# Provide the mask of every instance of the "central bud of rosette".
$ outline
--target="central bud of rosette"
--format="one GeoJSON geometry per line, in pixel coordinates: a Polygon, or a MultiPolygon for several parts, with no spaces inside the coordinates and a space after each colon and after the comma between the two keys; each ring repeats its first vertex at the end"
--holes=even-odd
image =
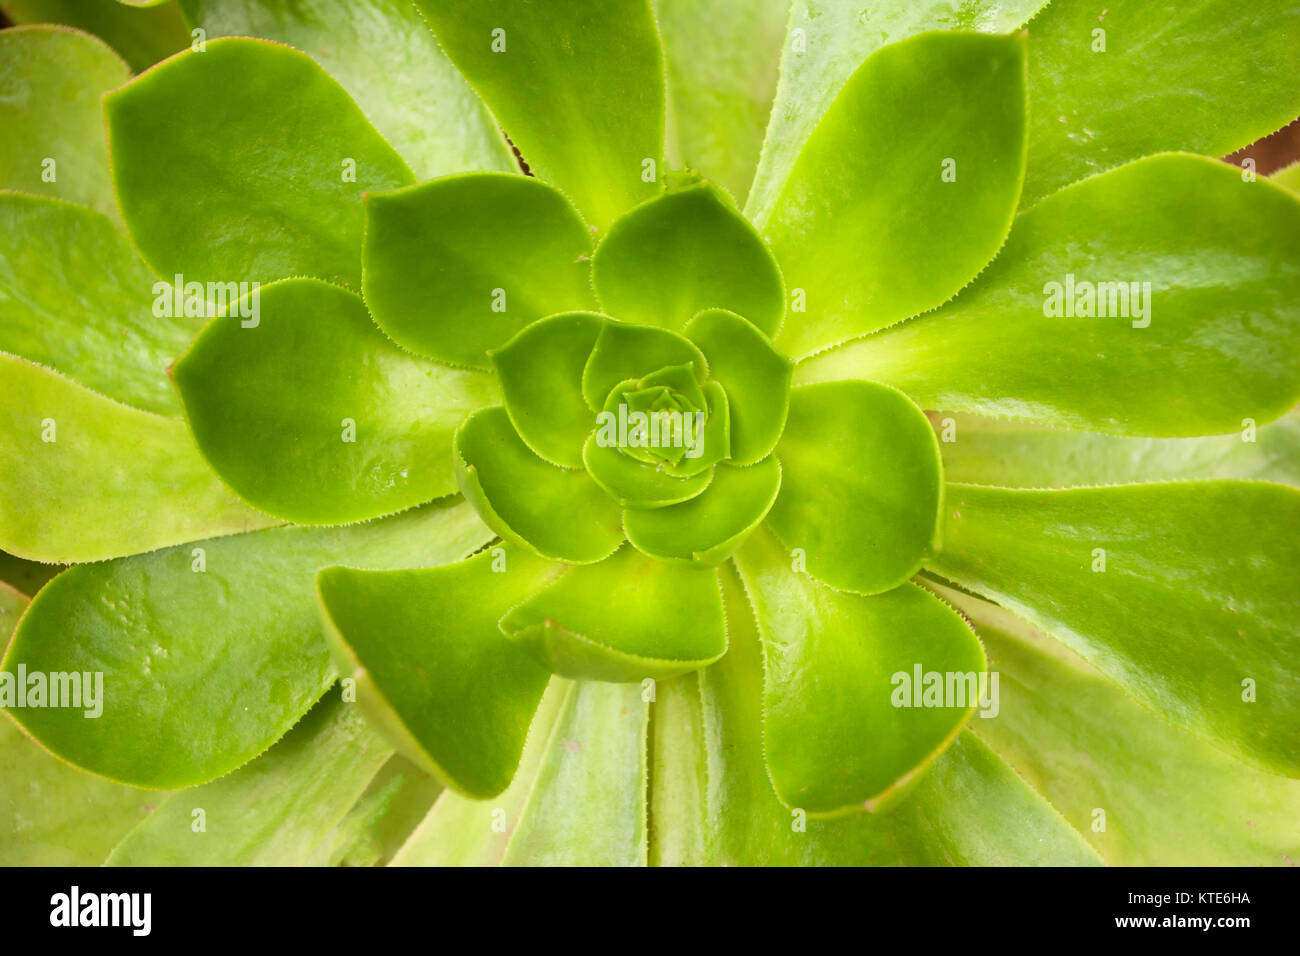
{"type": "Polygon", "coordinates": [[[731,457],[729,409],[725,387],[703,374],[697,359],[679,364],[665,366],[646,375],[621,381],[609,391],[584,450],[584,463],[593,480],[625,507],[657,508],[689,500],[704,491],[710,483],[714,465],[731,457]]]}
{"type": "Polygon", "coordinates": [[[691,468],[705,453],[704,428],[709,421],[716,423],[710,433],[719,444],[708,465],[729,456],[729,433],[725,421],[726,412],[725,391],[716,382],[700,383],[691,364],[663,368],[640,379],[620,383],[607,397],[604,410],[597,415],[596,445],[617,448],[638,461],[661,466],[683,478],[703,469],[691,468]],[[714,390],[714,401],[707,401],[704,384],[714,390]]]}
{"type": "Polygon", "coordinates": [[[459,486],[487,524],[503,538],[546,558],[570,564],[592,564],[611,557],[627,542],[646,558],[704,568],[723,562],[767,515],[779,492],[782,469],[772,453],[786,423],[792,366],[762,331],[738,313],[709,308],[692,316],[680,330],[626,322],[594,312],[564,312],[534,321],[489,355],[501,383],[503,404],[471,414],[456,433],[455,458],[459,486]]]}

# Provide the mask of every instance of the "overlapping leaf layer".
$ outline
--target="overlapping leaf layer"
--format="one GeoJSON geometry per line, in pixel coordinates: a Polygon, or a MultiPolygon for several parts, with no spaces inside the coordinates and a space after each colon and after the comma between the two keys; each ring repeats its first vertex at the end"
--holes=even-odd
{"type": "Polygon", "coordinates": [[[1286,171],[1274,183],[1186,151],[1224,153],[1300,114],[1300,86],[1288,57],[1300,10],[1271,1],[1250,14],[1211,0],[1171,18],[1147,0],[1115,0],[1102,17],[1074,0],[853,6],[660,0],[321,2],[190,0],[92,17],[38,1],[0,4],[16,18],[91,28],[146,72],[136,78],[101,40],[61,25],[0,31],[0,120],[20,133],[0,143],[0,633],[10,634],[0,674],[0,718],[0,863],[827,864],[1282,862],[1300,846],[1300,676],[1296,664],[1300,444],[1290,410],[1300,396],[1300,200],[1286,171]],[[220,838],[195,842],[185,788],[195,788],[220,838]],[[1214,791],[1197,800],[1151,767],[1214,791]],[[1148,96],[1121,95],[1136,75],[1148,96]]]}

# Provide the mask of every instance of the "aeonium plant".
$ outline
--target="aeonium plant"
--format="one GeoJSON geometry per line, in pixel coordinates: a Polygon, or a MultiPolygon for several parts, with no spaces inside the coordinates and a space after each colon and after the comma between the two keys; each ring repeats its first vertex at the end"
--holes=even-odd
{"type": "Polygon", "coordinates": [[[500,0],[253,5],[200,0],[173,9],[185,49],[135,77],[100,40],[63,27],[0,31],[3,121],[20,130],[0,154],[0,364],[4,370],[0,534],[14,634],[0,668],[2,861],[113,863],[1288,863],[1300,841],[1296,600],[1300,363],[1300,199],[1279,181],[1210,158],[1244,145],[1300,114],[1283,19],[1263,28],[1218,2],[1181,30],[1179,53],[1156,65],[1146,39],[1167,27],[1152,4],[1115,0],[1104,15],[1076,2],[981,4],[975,13],[883,4],[869,12],[767,4],[571,0],[546,7],[500,0]],[[1150,97],[1117,96],[1139,68],[1150,97]],[[47,582],[33,562],[70,566],[47,582]]]}

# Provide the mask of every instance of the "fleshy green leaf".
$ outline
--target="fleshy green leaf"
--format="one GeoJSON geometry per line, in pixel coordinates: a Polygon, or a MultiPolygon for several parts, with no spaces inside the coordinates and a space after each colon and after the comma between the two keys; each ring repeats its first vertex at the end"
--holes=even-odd
{"type": "Polygon", "coordinates": [[[896,385],[925,407],[997,415],[1119,434],[1155,436],[1189,436],[1238,431],[1245,415],[1262,422],[1276,418],[1300,399],[1300,352],[1293,346],[1300,329],[1300,199],[1265,181],[1246,184],[1232,168],[1211,159],[1174,154],[1144,159],[1063,190],[1019,217],[1003,252],[977,282],[941,310],[813,359],[796,372],[796,382],[865,377],[896,385]],[[1106,317],[1078,317],[1074,307],[1094,299],[1105,304],[1106,317]],[[1105,290],[1088,299],[1086,289],[1105,290]]]}
{"type": "Polygon", "coordinates": [[[599,865],[642,865],[646,858],[646,704],[640,700],[640,688],[594,683],[577,684],[553,678],[534,718],[516,777],[507,790],[490,801],[474,800],[447,790],[395,859],[394,866],[498,865],[505,858],[510,864],[599,865]]]}
{"type": "Polygon", "coordinates": [[[427,814],[443,788],[439,782],[399,754],[394,754],[384,765],[345,817],[313,851],[306,866],[341,866],[350,867],[387,865],[408,839],[427,814]]]}
{"type": "Polygon", "coordinates": [[[502,630],[558,675],[569,678],[605,681],[640,681],[647,678],[663,679],[708,665],[725,653],[727,637],[716,570],[693,569],[648,558],[626,544],[606,561],[569,570],[558,581],[511,610],[501,621],[502,630]]]}
{"type": "Polygon", "coordinates": [[[392,193],[366,197],[367,225],[363,255],[365,300],[379,325],[401,346],[451,364],[488,367],[487,351],[501,346],[532,321],[551,313],[590,307],[593,303],[589,282],[591,235],[562,193],[534,179],[499,173],[478,173],[435,180],[392,193]]]}
{"type": "MultiPolygon", "coordinates": [[[[747,213],[756,221],[765,221],[805,141],[859,66],[879,48],[926,31],[947,29],[1007,33],[1022,25],[1046,0],[927,0],[923,4],[904,0],[866,5],[845,3],[826,4],[815,0],[794,0],[781,65],[781,76],[747,213]]],[[[915,114],[915,120],[930,115],[928,110],[915,114]]],[[[918,127],[908,138],[921,131],[918,127]]]]}
{"type": "Polygon", "coordinates": [[[834,588],[873,595],[894,588],[913,576],[935,545],[939,527],[942,477],[937,443],[924,414],[901,393],[886,386],[863,382],[831,382],[792,391],[790,420],[777,452],[782,464],[782,488],[768,522],[787,548],[802,548],[809,574],[834,588]]]}
{"type": "Polygon", "coordinates": [[[1101,434],[955,413],[937,413],[932,420],[941,437],[948,434],[951,440],[941,440],[944,474],[949,481],[1007,487],[1044,488],[1183,479],[1239,478],[1264,480],[1300,486],[1300,414],[1295,411],[1257,429],[1248,419],[1235,434],[1190,438],[1144,438],[1101,434]]]}
{"type": "Polygon", "coordinates": [[[709,381],[704,384],[703,389],[708,406],[707,417],[702,436],[703,450],[696,458],[684,457],[667,469],[674,475],[680,477],[691,477],[701,473],[731,456],[730,411],[727,393],[717,381],[709,381]]]}
{"type": "Polygon", "coordinates": [[[593,433],[587,440],[585,448],[585,466],[591,478],[623,507],[645,508],[664,507],[689,500],[704,491],[712,479],[712,472],[706,468],[691,476],[676,476],[666,469],[636,460],[620,451],[617,447],[600,445],[593,433]]]}
{"type": "Polygon", "coordinates": [[[976,866],[1097,866],[1103,862],[1053,806],[1016,774],[1015,770],[972,733],[962,733],[917,786],[911,812],[913,830],[936,829],[932,860],[950,865],[976,866]]]}
{"type": "Polygon", "coordinates": [[[575,0],[562,6],[515,3],[510,0],[417,0],[417,4],[449,57],[481,95],[536,175],[562,189],[593,225],[602,230],[620,213],[657,192],[664,137],[664,68],[657,30],[648,0],[575,0]]]}
{"type": "Polygon", "coordinates": [[[910,583],[873,597],[835,592],[793,569],[788,555],[772,535],[758,534],[736,556],[754,607],[765,647],[764,742],[769,770],[778,795],[786,805],[819,814],[884,807],[953,740],[978,702],[978,675],[986,669],[982,647],[962,618],[929,593],[910,583]],[[936,673],[941,684],[935,703],[930,703],[931,679],[936,673]],[[943,697],[945,685],[962,696],[943,697]]]}
{"type": "Polygon", "coordinates": [[[395,856],[391,865],[398,867],[421,866],[480,866],[499,865],[543,761],[549,756],[548,746],[571,684],[561,678],[551,678],[528,728],[526,740],[516,773],[508,788],[490,801],[472,799],[450,789],[444,790],[433,807],[395,856]]]}
{"type": "Polygon", "coordinates": [[[166,796],[157,809],[115,848],[106,863],[110,866],[300,866],[352,806],[393,751],[367,724],[353,703],[343,703],[337,689],[313,707],[298,725],[261,757],[229,775],[196,788],[166,796]],[[195,811],[202,810],[204,830],[195,831],[195,811]]]}
{"type": "Polygon", "coordinates": [[[335,679],[312,586],[317,569],[345,560],[361,567],[402,567],[457,559],[484,543],[488,535],[470,508],[464,505],[429,507],[372,523],[337,529],[284,528],[213,540],[119,560],[70,568],[43,588],[20,625],[3,663],[5,671],[39,673],[103,672],[102,716],[87,720],[82,709],[30,708],[10,711],[29,733],[61,758],[109,778],[152,788],[190,786],[226,774],[265,750],[297,722],[335,679]]]}
{"type": "Polygon", "coordinates": [[[396,152],[382,139],[347,93],[307,55],[285,46],[252,39],[228,38],[207,42],[205,51],[180,54],[105,98],[114,179],[125,223],[145,259],[160,273],[202,282],[263,281],[306,274],[360,288],[360,255],[363,226],[362,193],[408,185],[414,177],[396,152]]]}
{"type": "Polygon", "coordinates": [[[1300,77],[1295,68],[1296,31],[1300,29],[1300,9],[1286,0],[1268,0],[1245,7],[1230,0],[1210,0],[1172,5],[1162,0],[1118,0],[1104,4],[1052,3],[1030,24],[1030,147],[1024,199],[1028,204],[1081,177],[1160,150],[1181,149],[1212,155],[1225,155],[1287,124],[1300,113],[1300,77]]]}
{"type": "Polygon", "coordinates": [[[742,204],[752,181],[777,84],[779,60],[790,0],[653,0],[667,67],[668,120],[667,159],[672,169],[694,168],[724,187],[742,204]]]}
{"type": "Polygon", "coordinates": [[[527,327],[490,356],[500,382],[506,409],[517,432],[532,451],[551,462],[566,467],[583,467],[583,445],[595,426],[593,412],[583,398],[581,384],[584,367],[606,320],[595,313],[577,312],[550,316],[527,327]]]}
{"type": "Polygon", "coordinates": [[[649,785],[646,740],[650,712],[640,687],[584,682],[569,686],[564,707],[551,738],[548,755],[541,766],[505,853],[503,865],[528,866],[645,866],[647,858],[647,789],[649,785]]]}
{"type": "Polygon", "coordinates": [[[1275,183],[1289,189],[1294,192],[1300,193],[1300,161],[1296,161],[1270,175],[1270,179],[1275,183]]]}
{"type": "Polygon", "coordinates": [[[0,348],[51,368],[112,399],[159,414],[180,417],[180,403],[166,376],[166,369],[200,329],[203,319],[175,313],[170,282],[158,281],[107,218],[91,210],[67,203],[20,194],[0,192],[0,348]]]}
{"type": "Polygon", "coordinates": [[[794,297],[803,293],[776,341],[789,355],[799,358],[940,305],[970,281],[993,258],[1009,231],[1023,177],[1026,100],[1024,82],[1025,40],[1021,37],[933,32],[887,46],[868,59],[839,94],[800,153],[763,229],[794,297]]]}
{"type": "Polygon", "coordinates": [[[87,2],[83,0],[0,0],[0,8],[13,22],[22,24],[51,23],[71,26],[102,38],[137,71],[145,70],[160,60],[185,47],[192,41],[179,4],[167,4],[159,8],[133,8],[117,2],[87,2]]]}
{"type": "Polygon", "coordinates": [[[1300,775],[1300,763],[1294,743],[1300,731],[1300,679],[1293,668],[1300,646],[1294,619],[1294,584],[1300,561],[1294,530],[1300,520],[1300,490],[1264,483],[1220,481],[1049,491],[1011,490],[959,485],[948,486],[942,551],[929,563],[937,573],[1006,607],[1054,635],[1147,706],[1253,764],[1290,776],[1300,775]]]}
{"type": "Polygon", "coordinates": [[[496,405],[471,415],[456,432],[453,450],[457,480],[463,493],[490,527],[500,535],[547,557],[574,563],[596,562],[610,555],[623,540],[618,506],[583,471],[562,469],[539,458],[519,439],[504,408],[496,405]]]}
{"type": "Polygon", "coordinates": [[[456,491],[451,454],[453,432],[468,413],[497,399],[495,381],[484,373],[449,368],[423,361],[398,348],[374,327],[359,296],[315,279],[289,279],[260,289],[257,318],[224,317],[212,320],[172,370],[192,430],[201,450],[229,485],[254,506],[300,524],[337,524],[394,512],[456,491]]]}
{"type": "Polygon", "coordinates": [[[657,327],[608,322],[602,329],[583,372],[582,391],[588,405],[594,412],[602,409],[611,390],[621,382],[642,377],[665,367],[692,363],[698,380],[704,380],[708,370],[708,364],[697,346],[678,333],[657,327]]]}
{"type": "Polygon", "coordinates": [[[780,324],[784,307],[784,291],[777,263],[752,227],[713,186],[701,184],[676,190],[646,202],[615,222],[597,249],[592,264],[592,282],[604,310],[620,320],[680,330],[694,314],[706,308],[725,308],[743,315],[770,337],[780,324]]]}
{"type": "MultiPolygon", "coordinates": [[[[82,773],[55,758],[30,739],[8,717],[0,713],[0,862],[7,866],[94,866],[100,864],[114,844],[150,810],[154,795],[82,773]]],[[[5,643],[28,601],[24,596],[0,584],[0,635],[5,643]]]]}
{"type": "Polygon", "coordinates": [[[200,454],[183,422],[121,405],[25,359],[0,353],[0,462],[0,548],[23,558],[54,563],[93,561],[133,554],[205,537],[249,531],[279,523],[277,519],[255,511],[238,499],[215,475],[200,454]]]}
{"type": "MultiPolygon", "coordinates": [[[[0,187],[64,199],[86,205],[116,219],[117,211],[109,169],[99,97],[130,80],[130,70],[114,51],[93,36],[62,27],[36,26],[5,29],[0,35],[0,128],[5,131],[0,147],[0,187]]],[[[9,241],[7,224],[3,236],[9,241]]]]}
{"type": "Polygon", "coordinates": [[[1071,865],[1097,863],[1096,855],[1051,807],[970,733],[960,735],[892,812],[831,819],[806,818],[779,803],[768,776],[760,733],[764,674],[761,645],[739,579],[730,565],[722,569],[730,642],[728,653],[713,667],[658,685],[652,732],[651,862],[658,864],[699,865],[944,865],[1071,865]]]}
{"type": "Polygon", "coordinates": [[[722,464],[715,467],[713,481],[704,492],[686,502],[654,510],[630,509],[624,512],[624,525],[627,538],[636,548],[653,557],[704,565],[715,565],[726,559],[766,516],[777,496],[781,483],[781,468],[774,455],[757,464],[743,468],[722,464]]]}
{"type": "Polygon", "coordinates": [[[755,327],[736,314],[712,308],[696,315],[686,327],[685,334],[698,346],[708,362],[711,377],[725,388],[729,412],[730,450],[733,463],[743,465],[751,464],[768,455],[775,446],[786,424],[793,366],[755,327]]]}
{"type": "Polygon", "coordinates": [[[160,795],[113,783],[75,769],[52,756],[24,734],[8,717],[0,714],[0,860],[6,867],[51,866],[99,866],[114,845],[151,810],[160,795]]]}
{"type": "Polygon", "coordinates": [[[561,568],[522,550],[491,549],[459,563],[416,570],[381,572],[329,567],[318,576],[317,588],[328,625],[331,647],[342,674],[357,680],[358,701],[393,744],[411,760],[461,792],[479,798],[495,796],[505,790],[516,770],[530,721],[549,679],[549,672],[526,651],[505,638],[496,623],[504,613],[553,579],[561,568]]]}
{"type": "Polygon", "coordinates": [[[1059,643],[1000,608],[948,589],[937,589],[973,621],[1000,676],[998,713],[989,719],[973,719],[972,728],[1016,767],[1017,771],[1067,817],[1110,864],[1139,866],[1280,865],[1290,860],[1300,842],[1300,819],[1293,810],[1300,799],[1300,782],[1249,768],[1198,738],[1161,720],[1059,643]],[[1095,808],[1106,810],[1106,828],[1099,830],[1093,826],[1095,808]]]}
{"type": "Polygon", "coordinates": [[[251,36],[285,43],[309,54],[354,97],[376,127],[423,179],[473,170],[518,171],[513,155],[482,103],[439,48],[412,3],[401,0],[267,0],[181,0],[192,23],[203,28],[210,39],[220,36],[251,36]]]}

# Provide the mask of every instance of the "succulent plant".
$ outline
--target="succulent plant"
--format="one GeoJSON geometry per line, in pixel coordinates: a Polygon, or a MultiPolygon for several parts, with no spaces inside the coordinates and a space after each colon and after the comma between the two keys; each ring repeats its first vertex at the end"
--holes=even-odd
{"type": "Polygon", "coordinates": [[[419,0],[187,0],[149,6],[0,3],[15,21],[72,20],[0,31],[0,549],[0,632],[14,631],[1,667],[0,863],[585,864],[1293,863],[1300,848],[1300,543],[1300,202],[1297,166],[1269,178],[1217,160],[1300,115],[1296,5],[1208,0],[1184,11],[1151,0],[825,3],[808,0],[419,0]]]}

